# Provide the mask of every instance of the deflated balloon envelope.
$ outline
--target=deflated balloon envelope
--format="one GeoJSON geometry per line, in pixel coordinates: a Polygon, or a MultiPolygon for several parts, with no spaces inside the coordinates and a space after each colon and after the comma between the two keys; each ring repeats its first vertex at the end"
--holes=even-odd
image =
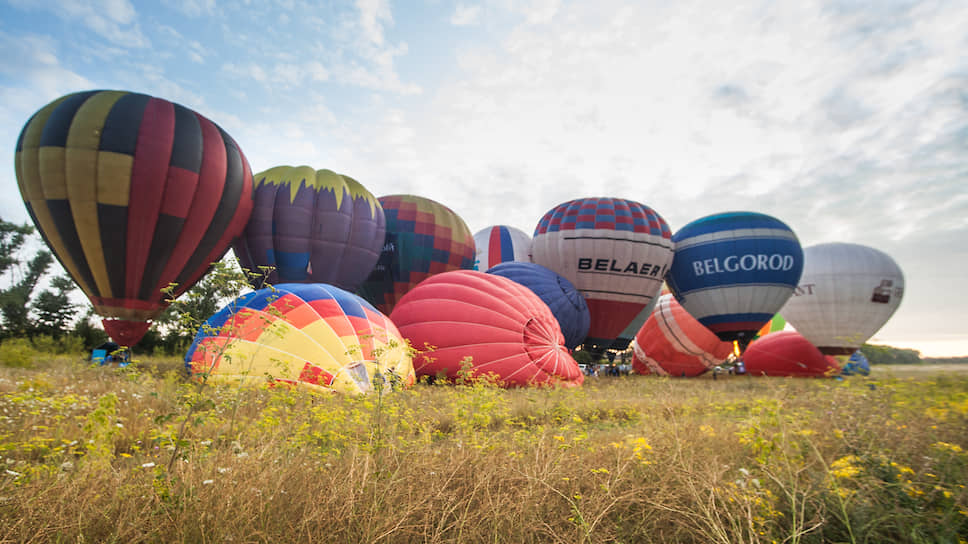
{"type": "Polygon", "coordinates": [[[633,368],[637,373],[666,375],[677,377],[693,377],[704,373],[725,360],[732,353],[732,344],[722,341],[681,307],[671,294],[661,296],[652,314],[640,330],[632,343],[633,353],[633,368]]]}
{"type": "Polygon", "coordinates": [[[577,363],[569,354],[557,322],[548,307],[529,289],[504,277],[468,270],[461,270],[438,274],[424,281],[404,296],[391,314],[401,333],[418,350],[428,345],[434,347],[434,351],[417,355],[415,365],[418,375],[436,376],[441,374],[452,380],[457,378],[463,362],[469,359],[473,376],[493,374],[506,386],[553,385],[574,386],[582,384],[583,375],[577,363]]]}
{"type": "Polygon", "coordinates": [[[483,229],[474,234],[474,240],[476,248],[476,269],[486,273],[490,268],[504,262],[532,262],[531,254],[532,242],[532,237],[526,233],[514,227],[503,225],[495,225],[483,229]]]}
{"type": "Polygon", "coordinates": [[[798,331],[826,354],[845,355],[852,353],[875,334],[889,319],[900,305],[904,289],[904,276],[896,262],[882,251],[858,244],[838,243],[826,243],[808,247],[804,251],[804,270],[798,287],[781,312],[798,331]]]}
{"type": "Polygon", "coordinates": [[[584,298],[567,279],[540,265],[528,262],[504,262],[487,269],[487,273],[505,277],[525,286],[533,292],[547,305],[558,322],[565,340],[565,347],[573,349],[583,342],[587,334],[590,322],[590,315],[584,298]]]}
{"type": "Polygon", "coordinates": [[[121,345],[137,344],[155,317],[168,305],[160,289],[176,284],[171,295],[176,297],[192,287],[225,252],[244,227],[252,210],[252,178],[248,163],[235,141],[212,121],[187,108],[159,98],[123,91],[87,91],[64,96],[43,107],[26,123],[18,139],[15,163],[19,188],[29,213],[50,249],[104,319],[105,331],[121,345]]]}
{"type": "Polygon", "coordinates": [[[412,384],[415,378],[411,359],[405,342],[391,321],[360,297],[333,286],[322,284],[282,284],[243,295],[212,316],[200,329],[184,360],[194,375],[208,375],[208,380],[221,383],[265,383],[269,380],[297,385],[315,391],[332,391],[344,393],[367,393],[377,385],[412,384]]]}
{"type": "Polygon", "coordinates": [[[592,318],[585,346],[605,350],[658,294],[673,256],[670,230],[663,218],[651,208],[637,202],[615,198],[585,198],[562,203],[546,213],[535,228],[532,250],[533,261],[554,271],[569,280],[585,298],[592,318]]]}
{"type": "Polygon", "coordinates": [[[458,215],[444,205],[427,198],[411,195],[391,195],[378,198],[386,218],[386,237],[380,257],[372,272],[362,285],[358,292],[380,310],[388,314],[401,297],[420,282],[435,274],[452,270],[473,268],[475,256],[475,244],[467,225],[458,215]]]}
{"type": "Polygon", "coordinates": [[[839,373],[839,367],[833,357],[826,356],[797,331],[779,331],[762,337],[752,342],[743,354],[743,361],[748,374],[754,376],[766,375],[771,376],[815,377],[831,376],[839,373]]]}
{"type": "Polygon", "coordinates": [[[255,288],[262,287],[263,278],[271,285],[283,282],[326,283],[351,291],[355,290],[371,272],[378,259],[385,238],[385,221],[382,208],[376,198],[353,178],[326,170],[315,170],[308,166],[278,166],[255,175],[254,207],[251,218],[244,232],[232,245],[242,268],[257,273],[264,267],[273,267],[268,276],[251,276],[255,288]]]}
{"type": "Polygon", "coordinates": [[[722,340],[748,343],[759,329],[777,313],[793,292],[803,268],[803,253],[796,235],[784,222],[767,215],[755,212],[728,212],[708,216],[691,222],[676,232],[672,239],[675,244],[675,258],[666,280],[675,297],[683,307],[722,340]]]}

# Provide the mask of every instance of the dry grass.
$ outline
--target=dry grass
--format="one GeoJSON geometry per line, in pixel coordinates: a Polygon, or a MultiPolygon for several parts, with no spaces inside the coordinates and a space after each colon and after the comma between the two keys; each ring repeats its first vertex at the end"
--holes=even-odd
{"type": "Polygon", "coordinates": [[[321,397],[283,389],[196,388],[182,380],[178,359],[150,360],[124,370],[90,367],[64,357],[37,362],[33,368],[0,368],[0,542],[116,541],[121,542],[723,542],[963,542],[968,531],[968,374],[876,369],[875,376],[842,381],[745,378],[679,380],[648,377],[600,378],[577,390],[520,389],[508,391],[483,385],[455,387],[421,385],[407,391],[365,398],[321,397]],[[190,413],[183,437],[176,430],[190,413]]]}

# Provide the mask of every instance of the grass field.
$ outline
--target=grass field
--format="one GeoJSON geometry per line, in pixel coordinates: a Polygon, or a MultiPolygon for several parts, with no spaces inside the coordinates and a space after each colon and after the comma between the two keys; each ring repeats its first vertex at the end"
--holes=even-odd
{"type": "Polygon", "coordinates": [[[968,530],[968,366],[875,368],[871,377],[829,380],[734,377],[685,380],[638,376],[591,379],[576,390],[523,389],[505,390],[486,385],[427,386],[363,398],[321,397],[281,388],[241,389],[184,383],[176,359],[147,360],[126,369],[98,368],[65,357],[34,362],[31,368],[0,367],[0,542],[702,542],[966,542],[968,530]]]}

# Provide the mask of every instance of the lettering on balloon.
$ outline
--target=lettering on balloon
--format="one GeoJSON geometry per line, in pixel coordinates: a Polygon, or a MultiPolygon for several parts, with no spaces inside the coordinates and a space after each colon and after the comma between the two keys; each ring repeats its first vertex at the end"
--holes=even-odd
{"type": "Polygon", "coordinates": [[[796,263],[792,255],[774,254],[757,254],[731,255],[721,260],[717,257],[699,260],[692,262],[693,270],[696,276],[710,275],[722,273],[757,271],[761,270],[774,271],[787,271],[792,269],[796,263]]]}
{"type": "Polygon", "coordinates": [[[890,303],[891,294],[893,286],[893,280],[889,279],[882,279],[880,285],[875,287],[872,294],[871,302],[886,304],[890,303]]]}
{"type": "Polygon", "coordinates": [[[810,295],[814,294],[814,288],[816,284],[811,283],[807,284],[798,285],[795,289],[793,293],[794,296],[800,296],[805,294],[810,295]]]}
{"type": "Polygon", "coordinates": [[[615,274],[630,275],[653,277],[663,277],[665,272],[665,267],[648,263],[639,263],[635,261],[620,261],[616,259],[603,259],[579,258],[578,263],[578,270],[581,272],[603,272],[615,274]]]}

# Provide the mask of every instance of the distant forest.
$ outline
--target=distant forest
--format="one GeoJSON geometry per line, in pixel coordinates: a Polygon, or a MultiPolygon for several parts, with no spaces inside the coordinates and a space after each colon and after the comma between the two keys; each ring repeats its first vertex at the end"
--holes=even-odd
{"type": "Polygon", "coordinates": [[[939,364],[968,364],[968,356],[956,357],[921,357],[920,352],[912,349],[897,348],[888,346],[864,344],[861,348],[862,353],[866,356],[871,364],[918,364],[922,363],[939,364]]]}

